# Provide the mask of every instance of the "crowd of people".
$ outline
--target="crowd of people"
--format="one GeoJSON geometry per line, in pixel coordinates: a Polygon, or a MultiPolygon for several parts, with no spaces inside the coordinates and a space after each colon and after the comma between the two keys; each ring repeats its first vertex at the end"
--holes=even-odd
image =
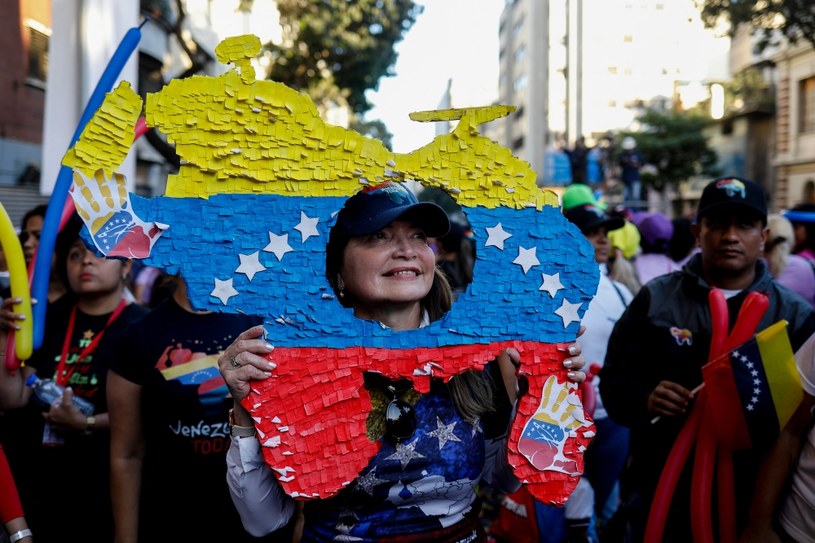
{"type": "MultiPolygon", "coordinates": [[[[641,210],[645,208],[644,193],[641,173],[646,165],[644,158],[638,147],[636,139],[631,136],[624,137],[619,143],[619,149],[613,149],[608,140],[602,145],[588,146],[584,137],[580,135],[571,147],[561,146],[561,151],[565,156],[568,169],[566,177],[571,184],[598,185],[613,179],[620,183],[622,190],[621,196],[624,205],[630,209],[641,210]]],[[[557,179],[552,182],[561,183],[564,179],[557,179]]]]}
{"type": "MultiPolygon", "coordinates": [[[[578,486],[564,508],[554,508],[527,497],[507,464],[508,424],[523,387],[516,376],[521,354],[509,347],[481,371],[468,371],[419,395],[407,379],[394,381],[368,373],[363,384],[373,400],[367,435],[383,444],[368,466],[334,498],[299,501],[287,495],[263,459],[252,417],[242,404],[253,382],[270,378],[276,367],[259,318],[193,310],[183,277],[168,277],[151,268],[97,256],[80,238],[81,219],[73,217],[58,235],[54,257],[48,305],[44,344],[17,370],[0,369],[0,518],[12,543],[74,540],[126,543],[140,541],[446,541],[643,542],[663,468],[699,397],[703,370],[715,340],[708,295],[713,290],[723,292],[732,329],[752,292],[762,293],[769,301],[756,332],[784,319],[801,377],[804,398],[777,438],[734,453],[735,525],[741,541],[815,541],[815,429],[815,239],[805,206],[788,215],[768,213],[766,195],[758,184],[730,177],[707,184],[694,217],[671,218],[660,212],[607,208],[584,182],[571,184],[562,195],[562,213],[592,248],[601,279],[564,363],[570,379],[579,384],[596,427],[578,486]],[[65,390],[58,402],[43,404],[31,386],[33,376],[54,381],[65,390]],[[92,404],[92,413],[79,410],[75,396],[92,404]],[[444,440],[437,436],[441,424],[451,431],[444,440]]],[[[326,250],[326,279],[340,303],[356,315],[395,330],[419,329],[441,318],[472,280],[475,233],[434,204],[420,201],[406,186],[390,182],[353,195],[338,214],[326,250]]],[[[661,540],[692,541],[690,464],[672,494],[661,540]]],[[[27,261],[35,254],[45,208],[27,213],[20,230],[27,261]]],[[[0,314],[0,344],[5,352],[6,332],[18,329],[22,316],[13,311],[18,300],[5,291],[0,314]]]]}

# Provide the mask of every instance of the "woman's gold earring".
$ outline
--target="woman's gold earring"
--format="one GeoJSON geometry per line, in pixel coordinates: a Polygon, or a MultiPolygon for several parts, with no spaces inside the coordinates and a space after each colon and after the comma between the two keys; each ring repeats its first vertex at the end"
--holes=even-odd
{"type": "Polygon", "coordinates": [[[341,277],[338,276],[337,286],[338,290],[338,295],[341,300],[345,297],[344,287],[344,283],[341,277]]]}

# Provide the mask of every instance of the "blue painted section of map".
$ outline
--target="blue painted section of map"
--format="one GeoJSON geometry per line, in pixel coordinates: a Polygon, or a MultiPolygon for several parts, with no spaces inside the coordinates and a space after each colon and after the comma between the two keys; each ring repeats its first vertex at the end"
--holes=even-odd
{"type": "MultiPolygon", "coordinates": [[[[268,340],[277,346],[342,348],[352,346],[387,348],[411,348],[486,343],[511,340],[550,342],[573,341],[580,322],[555,312],[572,306],[575,317],[581,318],[595,293],[599,275],[593,248],[577,228],[565,219],[557,207],[515,209],[461,206],[473,229],[477,246],[473,281],[445,317],[423,329],[395,332],[371,321],[358,319],[338,302],[325,277],[325,248],[331,227],[346,198],[221,194],[204,199],[159,197],[148,199],[132,196],[133,209],[142,219],[169,225],[145,262],[173,274],[180,272],[187,282],[191,301],[196,309],[257,315],[264,317],[268,340]],[[256,253],[261,268],[252,276],[236,271],[241,265],[240,255],[250,256],[256,253]],[[489,243],[488,230],[499,225],[510,236],[503,241],[503,250],[489,243]],[[553,293],[541,289],[544,274],[558,277],[562,288],[553,293]],[[305,219],[317,219],[316,234],[307,237],[295,228],[305,219]],[[525,268],[513,260],[533,248],[538,263],[525,268]],[[224,300],[214,295],[217,279],[230,296],[224,300]],[[273,239],[284,239],[275,255],[269,242],[273,239]]],[[[87,230],[82,230],[87,243],[91,241],[87,230]]]]}

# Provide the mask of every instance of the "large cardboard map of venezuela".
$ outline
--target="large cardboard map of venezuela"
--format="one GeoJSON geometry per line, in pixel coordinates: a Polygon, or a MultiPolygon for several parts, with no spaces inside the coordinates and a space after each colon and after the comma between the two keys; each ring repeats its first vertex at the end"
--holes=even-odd
{"type": "Polygon", "coordinates": [[[479,369],[510,345],[522,353],[521,373],[529,380],[529,391],[519,402],[509,438],[508,459],[516,475],[540,501],[562,504],[576,485],[594,426],[583,409],[576,386],[565,379],[563,344],[575,340],[580,320],[596,290],[599,273],[592,248],[577,229],[562,217],[555,194],[537,187],[533,170],[506,148],[478,134],[479,125],[509,114],[515,108],[503,106],[412,113],[414,121],[458,120],[455,130],[408,154],[392,153],[376,140],[324,122],[309,98],[279,83],[256,79],[251,60],[261,48],[256,36],[240,36],[224,40],[216,50],[219,60],[234,67],[219,77],[199,76],[173,81],[146,99],[145,122],[165,134],[183,162],[178,173],[169,177],[165,196],[147,199],[127,193],[117,170],[131,147],[143,103],[125,81],[112,91],[62,162],[74,169],[73,198],[88,228],[85,238],[107,256],[145,257],[146,263],[183,276],[196,309],[262,315],[277,367],[270,379],[258,383],[244,403],[255,419],[265,459],[288,494],[303,499],[330,497],[356,479],[383,444],[366,437],[366,418],[372,404],[363,383],[363,372],[378,372],[390,378],[409,377],[418,392],[428,391],[431,376],[446,380],[470,368],[479,369]],[[473,281],[443,318],[422,329],[396,332],[357,318],[337,301],[325,277],[325,247],[334,218],[346,199],[366,185],[407,180],[446,190],[456,200],[471,223],[477,247],[473,281]]]}

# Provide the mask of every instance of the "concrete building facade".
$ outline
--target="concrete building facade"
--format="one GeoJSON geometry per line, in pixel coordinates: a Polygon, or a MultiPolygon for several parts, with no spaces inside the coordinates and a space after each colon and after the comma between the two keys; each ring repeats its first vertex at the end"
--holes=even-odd
{"type": "Polygon", "coordinates": [[[496,132],[490,133],[501,143],[512,150],[513,154],[528,161],[536,172],[543,172],[543,150],[548,142],[548,127],[545,121],[548,117],[549,73],[549,0],[516,0],[507,2],[499,22],[499,103],[517,106],[516,111],[508,117],[496,122],[498,126],[496,132]]]}
{"type": "Polygon", "coordinates": [[[815,48],[807,41],[801,40],[796,44],[790,45],[774,55],[776,66],[777,87],[776,102],[776,151],[773,163],[775,170],[775,208],[784,209],[803,202],[815,203],[815,48]]]}
{"type": "Polygon", "coordinates": [[[635,121],[644,108],[654,103],[673,104],[689,107],[708,97],[706,82],[726,79],[729,41],[704,28],[693,0],[646,0],[566,0],[562,3],[543,0],[508,0],[501,17],[499,33],[501,46],[499,79],[499,103],[517,106],[518,111],[505,122],[503,130],[497,130],[498,140],[541,172],[547,148],[570,146],[582,135],[591,145],[608,134],[627,128],[636,128],[635,121]]]}
{"type": "Polygon", "coordinates": [[[45,88],[48,71],[48,43],[51,31],[51,0],[5,0],[0,21],[0,50],[3,54],[0,58],[0,102],[5,106],[0,113],[0,198],[13,223],[17,226],[25,210],[47,200],[39,196],[38,187],[41,162],[45,88]]]}

